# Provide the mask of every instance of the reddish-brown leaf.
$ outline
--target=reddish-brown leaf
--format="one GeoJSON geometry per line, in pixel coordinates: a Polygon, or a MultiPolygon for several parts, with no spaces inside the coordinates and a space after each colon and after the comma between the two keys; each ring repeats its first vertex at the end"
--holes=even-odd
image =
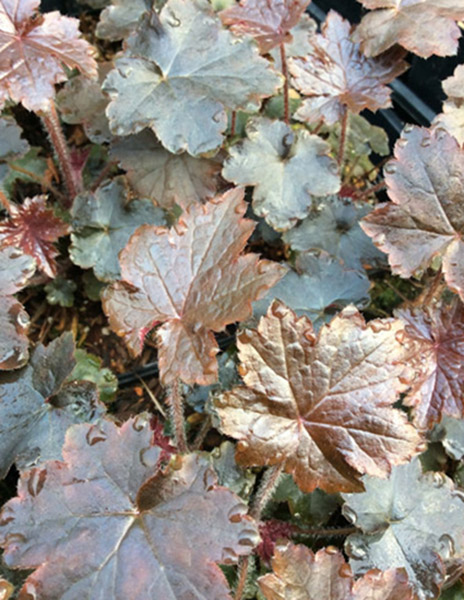
{"type": "Polygon", "coordinates": [[[252,312],[251,302],[259,298],[284,275],[286,269],[276,263],[259,259],[256,254],[240,255],[254,227],[254,222],[243,217],[247,206],[243,199],[244,189],[234,189],[203,205],[190,205],[175,229],[152,226],[141,226],[134,234],[120,256],[122,281],[108,288],[104,295],[104,308],[113,329],[124,338],[130,350],[135,354],[140,354],[146,334],[158,323],[164,323],[157,331],[159,347],[158,359],[162,381],[167,384],[179,378],[190,384],[208,385],[217,380],[217,362],[215,356],[219,348],[211,331],[221,331],[227,324],[247,318],[252,312]]]}
{"type": "Polygon", "coordinates": [[[21,303],[12,296],[26,286],[36,269],[36,264],[33,258],[24,254],[18,248],[6,247],[0,249],[0,370],[16,369],[24,365],[27,361],[29,356],[28,351],[29,341],[27,335],[27,331],[29,323],[29,318],[21,303]]]}
{"type": "Polygon", "coordinates": [[[255,38],[259,45],[261,53],[265,54],[282,43],[289,42],[292,38],[290,31],[297,23],[311,0],[241,0],[239,4],[226,9],[218,14],[224,24],[229,26],[236,35],[249,34],[255,38]]]}
{"type": "Polygon", "coordinates": [[[302,491],[309,492],[318,487],[329,492],[348,490],[359,491],[364,488],[358,477],[363,473],[385,478],[392,465],[405,462],[418,451],[420,438],[403,413],[390,407],[407,387],[403,378],[406,374],[402,365],[403,349],[396,337],[403,327],[399,319],[374,320],[367,325],[355,307],[347,307],[315,336],[310,320],[305,317],[297,318],[292,311],[279,302],[274,302],[256,330],[244,332],[238,338],[241,373],[247,387],[238,387],[216,399],[216,408],[224,433],[240,440],[237,449],[237,460],[244,465],[274,465],[283,463],[286,471],[292,474],[302,491]]]}
{"type": "Polygon", "coordinates": [[[464,418],[464,307],[460,301],[455,301],[452,306],[428,307],[421,310],[402,310],[396,315],[406,323],[402,338],[407,348],[407,361],[414,368],[416,375],[410,392],[404,401],[406,405],[414,407],[414,424],[421,429],[431,429],[434,424],[441,421],[443,414],[458,418],[464,418]]]}
{"type": "Polygon", "coordinates": [[[464,245],[461,238],[464,231],[464,150],[458,146],[458,142],[443,129],[430,129],[407,126],[395,147],[395,159],[389,162],[385,168],[385,178],[391,203],[383,203],[361,221],[362,228],[382,251],[386,252],[393,272],[407,278],[429,266],[434,256],[441,256],[444,274],[449,287],[464,297],[464,245]]]}
{"type": "Polygon", "coordinates": [[[413,595],[404,569],[393,569],[383,572],[373,568],[355,582],[350,568],[340,551],[333,547],[322,548],[315,555],[307,546],[289,544],[278,549],[272,561],[273,573],[265,575],[258,580],[262,592],[267,600],[344,600],[412,600],[413,595]]]}
{"type": "Polygon", "coordinates": [[[41,0],[0,0],[0,109],[8,98],[16,102],[20,102],[31,111],[47,110],[55,92],[54,85],[67,79],[63,64],[71,69],[76,68],[90,76],[97,76],[97,71],[92,46],[84,40],[79,38],[78,20],[60,15],[57,11],[41,15],[37,11],[41,0]]]}
{"type": "Polygon", "coordinates": [[[394,45],[399,44],[408,50],[426,59],[432,55],[445,56],[456,54],[461,33],[456,21],[464,19],[464,5],[461,0],[359,0],[365,7],[371,9],[378,9],[364,17],[354,34],[355,41],[361,42],[363,49],[367,56],[376,56],[394,45]]]}
{"type": "Polygon", "coordinates": [[[0,223],[0,246],[13,246],[21,248],[24,253],[36,259],[39,269],[51,278],[55,277],[57,270],[55,258],[58,253],[53,243],[60,237],[69,233],[69,226],[54,214],[53,210],[46,208],[46,196],[36,196],[32,198],[26,198],[21,205],[10,204],[10,218],[0,223]]]}
{"type": "Polygon", "coordinates": [[[150,445],[152,433],[147,420],[140,418],[126,422],[120,429],[110,421],[101,421],[99,425],[77,425],[68,431],[63,452],[63,462],[49,460],[44,467],[23,472],[18,487],[18,496],[4,505],[0,527],[0,543],[6,548],[4,558],[10,567],[35,569],[23,585],[21,598],[33,597],[37,600],[102,600],[231,600],[225,576],[215,563],[235,564],[240,555],[248,554],[259,539],[255,523],[246,514],[246,505],[229,489],[217,486],[214,472],[206,462],[194,455],[179,457],[176,465],[160,473],[158,461],[162,449],[150,445]]]}
{"type": "Polygon", "coordinates": [[[315,123],[322,119],[331,125],[340,120],[347,109],[354,113],[358,113],[367,108],[373,111],[390,106],[390,90],[386,85],[406,70],[407,64],[402,60],[403,52],[395,50],[375,59],[365,57],[362,53],[359,45],[351,41],[351,24],[334,11],[331,10],[322,28],[322,33],[311,37],[309,41],[311,49],[308,55],[303,58],[289,58],[289,68],[295,87],[307,97],[296,113],[296,119],[315,123]]]}

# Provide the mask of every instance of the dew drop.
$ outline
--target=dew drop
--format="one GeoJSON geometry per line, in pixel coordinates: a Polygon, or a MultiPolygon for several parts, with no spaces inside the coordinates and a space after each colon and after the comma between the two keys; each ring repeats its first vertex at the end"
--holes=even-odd
{"type": "Polygon", "coordinates": [[[363,543],[360,541],[352,542],[354,541],[348,541],[346,547],[347,552],[349,556],[355,559],[364,559],[367,555],[367,551],[363,543]]]}
{"type": "Polygon", "coordinates": [[[430,138],[431,137],[426,137],[420,142],[421,147],[426,148],[430,146],[432,142],[430,138]]]}
{"type": "Polygon", "coordinates": [[[408,123],[404,126],[403,131],[402,133],[407,135],[411,133],[414,129],[414,125],[408,123]]]}
{"type": "Polygon", "coordinates": [[[204,473],[203,476],[203,482],[207,491],[208,491],[212,490],[217,482],[217,479],[215,473],[212,469],[208,468],[204,473]]]}
{"type": "Polygon", "coordinates": [[[47,477],[47,473],[46,469],[32,469],[30,476],[27,482],[27,488],[29,493],[32,497],[36,497],[40,492],[43,488],[47,477]]]}
{"type": "Polygon", "coordinates": [[[403,148],[407,145],[408,141],[404,138],[400,138],[399,140],[398,138],[397,145],[398,147],[403,148]]]}
{"type": "Polygon", "coordinates": [[[342,510],[343,514],[347,520],[349,520],[353,525],[356,524],[357,519],[357,515],[355,511],[349,506],[345,505],[342,510]]]}
{"type": "Polygon", "coordinates": [[[158,461],[159,455],[159,450],[154,446],[150,447],[144,448],[140,450],[139,455],[140,461],[142,465],[148,468],[152,468],[156,466],[158,461]]]}
{"type": "Polygon", "coordinates": [[[397,168],[395,163],[391,162],[390,162],[385,165],[384,170],[387,174],[391,174],[392,175],[396,173],[397,168]]]}
{"type": "Polygon", "coordinates": [[[222,109],[214,114],[212,118],[214,122],[219,123],[223,120],[224,116],[224,112],[222,109]]]}
{"type": "Polygon", "coordinates": [[[425,452],[428,448],[428,446],[427,442],[423,441],[419,443],[417,447],[418,452],[423,453],[421,452],[425,452]]]}
{"type": "Polygon", "coordinates": [[[243,516],[246,512],[245,506],[242,504],[237,504],[230,509],[228,513],[228,518],[231,522],[236,523],[241,521],[243,516]]]}
{"type": "Polygon", "coordinates": [[[170,11],[169,16],[166,22],[170,26],[175,28],[180,26],[181,25],[181,21],[173,11],[170,11]]]}
{"type": "Polygon", "coordinates": [[[145,429],[146,425],[147,427],[147,422],[145,418],[141,417],[138,415],[133,419],[132,423],[132,427],[136,432],[140,432],[145,429]]]}
{"type": "Polygon", "coordinates": [[[330,555],[335,555],[339,553],[339,551],[336,547],[332,546],[327,546],[325,549],[326,553],[330,555]]]}
{"type": "Polygon", "coordinates": [[[255,547],[258,541],[259,541],[259,537],[256,531],[252,529],[243,531],[238,542],[241,546],[255,547]]]}
{"type": "Polygon", "coordinates": [[[336,162],[331,160],[328,166],[328,169],[332,175],[338,175],[338,166],[336,162]]]}
{"type": "Polygon", "coordinates": [[[23,328],[27,327],[29,323],[29,319],[27,314],[22,312],[19,312],[16,319],[18,324],[21,328],[23,328]]]}
{"type": "Polygon", "coordinates": [[[449,135],[447,130],[445,128],[441,127],[437,127],[434,131],[435,131],[435,136],[437,140],[442,140],[449,135]]]}
{"type": "Polygon", "coordinates": [[[89,445],[92,446],[100,442],[104,442],[107,438],[106,433],[102,431],[96,426],[91,426],[87,432],[86,436],[86,440],[89,445]]]}
{"type": "Polygon", "coordinates": [[[455,553],[455,544],[453,538],[448,534],[443,534],[439,539],[439,547],[438,552],[443,559],[448,559],[452,557],[455,553]]]}

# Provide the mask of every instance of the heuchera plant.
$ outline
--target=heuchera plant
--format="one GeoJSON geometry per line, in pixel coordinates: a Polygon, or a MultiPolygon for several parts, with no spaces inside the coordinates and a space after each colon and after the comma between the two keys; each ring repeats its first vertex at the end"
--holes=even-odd
{"type": "Polygon", "coordinates": [[[463,0],[361,0],[364,17],[356,27],[332,10],[320,27],[305,12],[310,0],[95,0],[80,5],[81,21],[55,12],[41,13],[38,0],[0,0],[0,402],[1,548],[0,596],[4,600],[421,600],[463,598],[464,581],[464,65],[442,83],[447,99],[429,129],[408,122],[392,148],[384,131],[369,120],[372,113],[391,106],[391,83],[409,68],[412,52],[421,57],[456,55],[464,16],[463,0]]]}

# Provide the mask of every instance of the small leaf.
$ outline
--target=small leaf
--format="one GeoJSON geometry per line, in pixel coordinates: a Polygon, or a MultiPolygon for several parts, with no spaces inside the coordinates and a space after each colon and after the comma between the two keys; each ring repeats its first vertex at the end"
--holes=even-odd
{"type": "Polygon", "coordinates": [[[353,43],[350,38],[351,24],[334,11],[330,12],[322,28],[322,33],[314,36],[310,39],[311,51],[303,58],[290,58],[288,62],[294,85],[307,98],[294,116],[299,120],[311,123],[317,123],[322,119],[330,125],[340,121],[347,109],[353,113],[358,113],[367,108],[373,111],[391,106],[390,90],[386,85],[406,70],[407,64],[401,60],[404,53],[395,50],[377,59],[366,58],[362,53],[358,44],[353,43]]]}
{"type": "Polygon", "coordinates": [[[290,543],[277,549],[272,561],[273,573],[265,575],[258,580],[262,592],[267,600],[357,600],[413,600],[413,594],[403,569],[393,569],[383,572],[371,570],[356,582],[341,552],[333,547],[323,548],[315,554],[304,545],[294,545],[290,543]]]}
{"type": "Polygon", "coordinates": [[[56,216],[52,209],[46,207],[46,196],[36,196],[32,198],[26,198],[21,205],[11,204],[9,209],[10,217],[0,223],[0,243],[4,246],[12,246],[21,248],[24,253],[36,259],[38,268],[49,277],[54,278],[57,272],[57,266],[55,258],[58,254],[54,242],[69,232],[69,227],[66,223],[56,216]]]}
{"type": "Polygon", "coordinates": [[[253,200],[253,209],[256,214],[263,217],[275,230],[286,230],[308,214],[312,204],[312,196],[322,196],[338,192],[341,184],[336,162],[329,155],[330,148],[326,142],[302,129],[294,131],[282,121],[273,121],[263,118],[249,120],[246,129],[248,138],[243,143],[230,147],[230,157],[224,165],[223,174],[224,178],[237,184],[254,185],[253,200]]]}
{"type": "Polygon", "coordinates": [[[64,307],[71,307],[74,303],[74,293],[77,289],[77,285],[74,281],[64,278],[58,277],[44,286],[44,289],[47,294],[47,302],[52,305],[58,305],[64,307]]]}
{"type": "Polygon", "coordinates": [[[100,16],[96,31],[96,35],[100,38],[106,39],[110,41],[117,41],[126,38],[136,27],[144,13],[151,10],[153,2],[150,0],[112,0],[109,6],[104,8],[100,16]]]}
{"type": "Polygon", "coordinates": [[[441,421],[443,415],[464,419],[464,307],[460,301],[454,301],[451,306],[443,304],[438,307],[429,306],[422,309],[406,309],[397,311],[396,316],[403,320],[405,327],[401,340],[407,347],[407,362],[417,372],[411,388],[403,402],[405,405],[414,407],[414,424],[420,429],[430,429],[436,423],[441,421]]]}
{"type": "Polygon", "coordinates": [[[78,20],[60,15],[56,10],[40,16],[37,12],[41,0],[0,0],[0,109],[9,97],[14,102],[20,102],[29,110],[34,111],[47,110],[55,94],[54,85],[67,79],[64,64],[70,69],[76,68],[89,76],[96,76],[96,63],[93,57],[93,47],[86,41],[79,38],[78,20]]]}
{"type": "Polygon", "coordinates": [[[301,251],[314,250],[323,250],[341,260],[348,268],[362,270],[365,264],[374,265],[382,262],[382,253],[378,251],[368,236],[364,233],[359,224],[360,219],[371,212],[372,208],[368,202],[353,202],[346,198],[335,196],[323,200],[311,214],[298,226],[283,235],[284,241],[290,245],[293,250],[301,251]]]}
{"type": "Polygon", "coordinates": [[[361,574],[374,567],[381,569],[396,567],[405,569],[419,599],[437,598],[444,580],[446,560],[462,556],[464,549],[464,534],[462,518],[464,507],[462,493],[455,489],[453,482],[441,472],[422,474],[420,460],[414,460],[408,464],[394,468],[388,480],[364,477],[365,493],[343,495],[346,502],[343,511],[345,516],[355,523],[364,533],[349,535],[346,544],[346,550],[351,559],[350,563],[356,574],[361,574]]]}
{"type": "Polygon", "coordinates": [[[3,478],[14,461],[20,469],[51,459],[59,459],[66,431],[74,423],[96,421],[106,410],[99,401],[95,386],[89,382],[65,382],[75,364],[73,339],[71,334],[67,332],[46,346],[38,345],[32,354],[28,365],[21,370],[0,375],[0,474],[3,478]]]}
{"type": "Polygon", "coordinates": [[[89,353],[82,349],[76,349],[74,356],[76,361],[74,368],[68,377],[66,381],[87,381],[95,383],[99,393],[99,397],[102,402],[108,403],[113,400],[118,388],[118,382],[117,378],[109,368],[102,368],[102,360],[98,357],[89,353]]]}
{"type": "Polygon", "coordinates": [[[229,441],[224,441],[221,445],[214,448],[210,455],[210,459],[217,475],[219,484],[226,487],[245,499],[249,499],[257,476],[250,471],[242,468],[235,462],[235,446],[229,441]]]}
{"type": "Polygon", "coordinates": [[[57,94],[57,101],[63,121],[70,124],[82,124],[89,140],[97,144],[108,142],[112,139],[108,121],[105,112],[109,99],[101,90],[102,83],[108,73],[113,67],[112,62],[98,63],[99,80],[90,79],[82,75],[78,75],[69,80],[57,94]]]}
{"type": "Polygon", "coordinates": [[[364,272],[356,271],[345,267],[337,260],[324,253],[319,256],[311,253],[304,253],[299,256],[296,263],[297,271],[291,270],[274,286],[268,292],[264,298],[253,303],[253,317],[255,321],[266,313],[273,299],[277,298],[288,306],[299,316],[305,315],[311,319],[314,327],[318,329],[325,322],[330,320],[334,312],[341,309],[349,304],[354,304],[360,308],[365,308],[369,302],[369,293],[370,283],[364,272]]]}
{"type": "Polygon", "coordinates": [[[420,438],[403,413],[390,407],[407,387],[404,368],[401,364],[402,348],[396,338],[402,326],[400,321],[391,319],[372,321],[367,325],[356,309],[348,307],[321,329],[317,338],[307,317],[298,318],[291,310],[276,301],[261,320],[258,329],[244,332],[238,336],[240,371],[246,386],[238,387],[220,396],[215,403],[223,433],[240,440],[237,449],[237,459],[240,464],[250,466],[283,464],[286,472],[291,473],[302,491],[311,492],[317,487],[329,492],[363,490],[358,474],[366,472],[381,478],[389,473],[392,465],[404,462],[417,453],[420,438]]]}
{"type": "Polygon", "coordinates": [[[173,154],[165,150],[151,131],[145,130],[139,134],[121,139],[112,144],[111,153],[112,158],[116,158],[127,173],[128,180],[132,187],[139,196],[150,198],[158,205],[168,210],[172,210],[175,204],[186,207],[195,202],[202,202],[215,196],[218,187],[217,182],[220,166],[219,162],[206,159],[194,158],[187,154],[173,154]]]}
{"type": "Polygon", "coordinates": [[[262,296],[285,273],[285,268],[270,261],[259,261],[257,255],[241,253],[254,227],[253,221],[242,218],[246,208],[243,189],[234,189],[203,205],[193,205],[186,210],[176,228],[171,229],[149,226],[139,227],[120,256],[122,281],[108,288],[103,295],[103,305],[113,330],[124,339],[133,354],[140,354],[146,334],[158,323],[164,323],[157,331],[159,368],[162,382],[167,385],[179,378],[189,384],[209,385],[217,380],[217,361],[215,356],[219,349],[211,331],[222,331],[227,324],[242,320],[250,315],[252,301],[262,296]]]}
{"type": "Polygon", "coordinates": [[[371,9],[379,9],[365,16],[355,31],[353,36],[355,41],[361,42],[363,50],[367,56],[376,56],[398,43],[409,51],[423,58],[428,58],[433,55],[448,56],[456,54],[461,33],[456,21],[464,20],[464,9],[461,0],[359,0],[365,7],[371,9]]]}
{"type": "MultiPolygon", "coordinates": [[[[291,39],[285,41],[285,54],[286,58],[306,55],[311,51],[310,38],[317,32],[317,23],[305,13],[301,16],[299,22],[289,31],[291,39]]],[[[279,47],[272,49],[269,54],[272,56],[276,70],[282,72],[281,52],[279,47]]]]}
{"type": "Polygon", "coordinates": [[[223,11],[219,15],[223,23],[231,28],[236,35],[248,34],[254,37],[258,43],[262,54],[266,54],[275,47],[291,40],[290,30],[297,25],[310,0],[240,0],[240,3],[223,11]]]}
{"type": "Polygon", "coordinates": [[[0,531],[5,561],[10,566],[36,569],[28,578],[22,590],[23,595],[33,590],[37,600],[51,600],[66,597],[70,600],[82,600],[84,594],[91,600],[104,597],[114,600],[194,600],[230,600],[231,596],[224,575],[216,563],[235,564],[240,556],[248,554],[258,541],[256,525],[246,514],[246,505],[229,489],[217,486],[214,472],[204,461],[193,455],[179,457],[176,467],[160,473],[158,462],[161,450],[150,444],[152,432],[147,421],[139,417],[126,422],[121,428],[106,420],[95,426],[87,424],[73,427],[68,433],[63,451],[64,462],[50,461],[42,468],[23,472],[18,487],[18,497],[9,501],[3,509],[0,531]]]}
{"type": "Polygon", "coordinates": [[[0,370],[16,369],[23,366],[27,362],[29,355],[28,351],[29,341],[27,334],[29,318],[21,303],[12,296],[28,284],[36,269],[36,263],[34,259],[16,248],[6,247],[0,250],[0,370]]]}
{"type": "Polygon", "coordinates": [[[114,281],[120,277],[118,254],[125,246],[139,225],[150,224],[162,225],[165,221],[163,210],[154,207],[148,199],[129,201],[128,192],[123,178],[117,178],[100,186],[96,191],[81,194],[75,198],[71,212],[73,217],[73,232],[71,236],[72,244],[70,248],[70,255],[73,262],[84,268],[93,267],[96,277],[103,281],[114,281]]]}
{"type": "Polygon", "coordinates": [[[9,160],[24,155],[29,149],[29,145],[26,140],[21,138],[22,131],[13,118],[9,117],[0,117],[0,160],[9,160]]]}
{"type": "Polygon", "coordinates": [[[437,425],[431,433],[431,441],[440,441],[446,452],[453,460],[458,461],[462,460],[464,457],[464,421],[461,417],[460,419],[444,416],[439,425],[437,425]]]}
{"type": "Polygon", "coordinates": [[[464,65],[458,65],[454,72],[453,76],[446,79],[443,83],[443,89],[449,98],[443,103],[443,113],[438,115],[432,123],[438,127],[444,127],[458,141],[461,146],[464,144],[464,65]]]}
{"type": "MultiPolygon", "coordinates": [[[[1,183],[4,190],[10,197],[13,196],[15,184],[18,180],[28,182],[32,182],[36,184],[38,180],[42,180],[50,182],[52,176],[47,159],[40,155],[41,149],[33,146],[24,156],[12,160],[8,162],[8,170],[6,170],[1,183]]],[[[0,170],[0,177],[4,174],[0,170]]]]}
{"type": "Polygon", "coordinates": [[[461,237],[464,227],[464,150],[459,147],[457,141],[442,129],[430,129],[407,126],[395,147],[395,159],[389,162],[385,168],[385,178],[391,203],[383,203],[361,221],[361,226],[383,252],[387,252],[392,272],[406,278],[418,273],[429,266],[435,257],[440,256],[447,285],[464,299],[464,263],[460,258],[464,252],[464,247],[461,237]]]}
{"type": "Polygon", "coordinates": [[[174,153],[186,150],[192,155],[204,154],[217,150],[222,143],[227,121],[225,109],[235,110],[246,107],[249,102],[273,95],[282,84],[282,77],[272,69],[268,61],[260,57],[253,41],[249,38],[241,40],[224,30],[207,0],[169,0],[160,12],[159,23],[152,25],[147,17],[127,41],[124,55],[114,63],[116,67],[107,77],[104,88],[112,100],[107,110],[112,132],[116,135],[127,135],[138,132],[147,127],[153,130],[165,148],[174,153]]]}

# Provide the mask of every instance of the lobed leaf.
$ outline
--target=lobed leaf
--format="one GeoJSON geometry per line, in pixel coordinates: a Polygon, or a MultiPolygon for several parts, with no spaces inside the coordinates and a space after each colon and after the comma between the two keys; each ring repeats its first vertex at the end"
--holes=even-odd
{"type": "Polygon", "coordinates": [[[276,46],[291,41],[291,29],[297,25],[302,15],[310,2],[310,0],[240,0],[240,3],[220,12],[219,16],[224,24],[230,27],[233,32],[238,35],[249,34],[255,38],[262,54],[266,54],[276,46]]]}
{"type": "Polygon", "coordinates": [[[350,569],[340,551],[331,546],[321,549],[315,554],[304,545],[289,544],[278,548],[272,561],[273,573],[262,576],[258,580],[262,592],[266,600],[326,600],[413,600],[412,590],[403,569],[391,569],[382,573],[376,569],[368,572],[362,578],[355,581],[350,569]]]}
{"type": "Polygon", "coordinates": [[[26,254],[34,258],[40,271],[49,277],[54,278],[57,273],[57,265],[55,259],[58,253],[54,243],[61,237],[69,233],[69,227],[63,220],[56,216],[53,210],[46,207],[46,196],[41,195],[25,199],[21,205],[11,204],[9,209],[10,217],[0,223],[0,245],[19,247],[26,254]]]}
{"type": "Polygon", "coordinates": [[[93,48],[86,40],[79,39],[78,20],[60,15],[57,11],[39,15],[37,11],[41,0],[0,0],[0,77],[2,84],[0,88],[0,109],[9,98],[14,102],[21,102],[29,111],[46,111],[55,93],[54,85],[68,79],[63,64],[70,69],[76,68],[91,77],[96,76],[96,63],[93,57],[93,48]]]}
{"type": "Polygon", "coordinates": [[[96,35],[100,38],[106,39],[110,41],[117,41],[125,38],[130,35],[140,21],[143,14],[151,10],[153,2],[150,0],[112,0],[109,6],[105,7],[100,16],[99,22],[96,29],[96,35]]]}
{"type": "Polygon", "coordinates": [[[214,197],[217,191],[217,181],[220,168],[219,162],[207,159],[191,157],[187,154],[173,154],[165,150],[151,131],[145,130],[134,136],[128,136],[113,143],[111,147],[111,154],[127,172],[128,181],[139,196],[150,198],[158,205],[168,210],[172,210],[175,204],[185,207],[197,202],[201,202],[214,197]]]}
{"type": "Polygon", "coordinates": [[[385,168],[385,179],[391,203],[382,204],[361,222],[361,227],[382,251],[387,253],[392,271],[404,277],[411,277],[427,267],[436,256],[442,256],[442,265],[446,281],[450,288],[464,298],[464,261],[460,259],[464,252],[461,236],[464,229],[464,150],[459,147],[457,141],[442,129],[426,129],[407,125],[396,145],[394,153],[395,157],[385,168]]]}
{"type": "Polygon", "coordinates": [[[158,323],[164,323],[157,331],[159,364],[161,380],[166,384],[174,382],[179,378],[189,384],[209,385],[217,380],[217,362],[215,356],[219,349],[211,331],[221,331],[227,324],[245,319],[251,314],[251,303],[262,296],[285,272],[285,268],[271,261],[259,260],[257,255],[241,253],[254,227],[253,221],[242,218],[246,208],[243,189],[234,189],[203,205],[190,205],[175,229],[147,226],[139,227],[120,256],[122,280],[104,291],[103,305],[113,330],[124,339],[133,354],[140,354],[147,333],[158,323]]]}
{"type": "Polygon", "coordinates": [[[103,87],[111,99],[107,112],[112,132],[117,135],[137,133],[146,127],[151,128],[168,151],[175,153],[187,150],[192,156],[216,151],[223,142],[223,135],[227,125],[226,108],[233,110],[246,107],[249,102],[273,95],[282,84],[282,77],[271,68],[269,62],[259,56],[252,39],[239,39],[221,28],[221,23],[206,0],[168,0],[155,24],[147,17],[128,40],[123,56],[115,62],[115,70],[109,73],[103,87]]]}
{"type": "Polygon", "coordinates": [[[390,89],[385,86],[406,70],[407,64],[401,60],[404,53],[395,50],[375,59],[365,57],[361,51],[359,45],[351,41],[351,24],[334,11],[330,11],[322,29],[322,33],[311,37],[309,41],[311,48],[308,55],[302,58],[290,58],[288,62],[294,85],[306,98],[294,117],[304,122],[317,123],[322,119],[329,124],[333,124],[342,119],[346,109],[353,113],[358,113],[367,108],[373,111],[391,106],[390,89]]]}
{"type": "Polygon", "coordinates": [[[408,406],[413,406],[414,422],[419,429],[430,429],[446,415],[458,418],[464,418],[464,308],[460,301],[456,301],[451,306],[443,304],[437,307],[431,306],[420,309],[406,309],[397,311],[397,316],[402,319],[405,325],[402,341],[406,346],[408,355],[407,360],[416,373],[411,389],[403,402],[408,406]]]}
{"type": "Polygon", "coordinates": [[[28,284],[36,269],[36,264],[35,260],[18,249],[6,246],[0,249],[0,370],[16,369],[23,366],[27,362],[29,355],[28,351],[29,341],[27,335],[27,331],[29,323],[29,318],[21,303],[12,296],[28,284]]]}
{"type": "Polygon", "coordinates": [[[95,192],[89,192],[81,194],[75,198],[72,208],[73,223],[72,244],[69,251],[72,262],[84,268],[93,268],[96,277],[103,281],[113,281],[120,278],[121,273],[119,267],[118,254],[125,247],[131,236],[139,226],[147,224],[160,225],[165,223],[164,215],[161,209],[155,208],[148,199],[130,201],[124,179],[120,177],[101,185],[95,192]]]}
{"type": "Polygon", "coordinates": [[[455,137],[461,146],[464,144],[464,65],[458,65],[455,70],[452,76],[443,81],[443,89],[449,98],[443,104],[443,112],[436,117],[433,124],[439,127],[444,127],[449,133],[455,137]]]}
{"type": "Polygon", "coordinates": [[[274,229],[281,230],[289,229],[300,219],[307,215],[312,205],[312,196],[322,196],[338,192],[341,184],[337,164],[329,155],[330,147],[324,140],[302,129],[295,131],[288,125],[281,121],[274,121],[264,118],[249,119],[246,128],[247,140],[230,148],[230,157],[225,163],[222,173],[224,178],[237,184],[254,185],[253,200],[253,209],[256,214],[263,217],[274,229]]]}
{"type": "Polygon", "coordinates": [[[22,131],[13,118],[4,116],[0,118],[0,160],[2,161],[24,155],[29,149],[29,145],[26,140],[21,138],[22,131]]]}
{"type": "Polygon", "coordinates": [[[323,200],[312,213],[295,228],[285,233],[283,237],[285,242],[290,245],[293,250],[301,251],[316,250],[323,250],[342,261],[347,268],[363,270],[364,265],[375,265],[382,262],[383,257],[366,234],[362,230],[359,224],[360,219],[370,213],[372,209],[370,203],[359,201],[353,202],[347,198],[335,196],[323,200]]]}
{"type": "Polygon", "coordinates": [[[461,33],[456,21],[464,19],[464,7],[460,0],[359,0],[367,8],[376,10],[366,15],[356,29],[353,36],[354,40],[361,43],[363,50],[367,56],[375,56],[385,51],[396,44],[399,44],[409,51],[423,58],[427,58],[433,55],[447,56],[456,54],[461,33]]]}
{"type": "Polygon", "coordinates": [[[344,494],[346,503],[343,510],[345,516],[358,526],[363,533],[349,535],[346,544],[346,550],[351,559],[350,563],[356,574],[363,574],[367,569],[405,568],[418,599],[437,598],[444,580],[446,560],[463,556],[464,530],[461,522],[464,507],[462,493],[455,489],[453,482],[441,472],[428,472],[423,475],[419,460],[413,460],[409,464],[396,467],[387,481],[368,477],[362,478],[366,491],[360,494],[344,494]]]}
{"type": "Polygon", "coordinates": [[[36,569],[23,586],[22,594],[33,592],[38,600],[81,600],[84,595],[90,600],[106,597],[115,600],[157,600],[161,598],[176,600],[231,600],[225,577],[215,562],[235,564],[240,556],[249,553],[258,540],[256,524],[246,515],[246,505],[228,488],[217,487],[215,474],[204,461],[193,455],[179,457],[176,467],[164,472],[159,471],[160,448],[150,445],[152,434],[148,421],[138,418],[126,422],[120,429],[108,420],[94,426],[87,424],[73,427],[68,433],[63,451],[64,462],[49,461],[42,469],[34,469],[22,473],[18,489],[18,496],[4,505],[0,527],[1,544],[5,547],[5,561],[10,566],[36,569]]]}
{"type": "Polygon", "coordinates": [[[290,309],[276,301],[261,320],[258,329],[242,333],[237,337],[242,376],[246,386],[236,388],[218,398],[215,404],[223,433],[240,440],[237,449],[237,462],[246,465],[274,465],[283,463],[286,472],[292,473],[299,488],[308,493],[318,487],[328,492],[363,490],[358,474],[367,473],[384,478],[394,464],[404,462],[418,452],[420,439],[415,429],[407,422],[406,415],[390,407],[407,387],[402,359],[402,348],[396,337],[402,326],[400,321],[392,319],[371,321],[368,325],[354,307],[347,307],[315,336],[310,321],[305,317],[298,318],[290,309]]]}

